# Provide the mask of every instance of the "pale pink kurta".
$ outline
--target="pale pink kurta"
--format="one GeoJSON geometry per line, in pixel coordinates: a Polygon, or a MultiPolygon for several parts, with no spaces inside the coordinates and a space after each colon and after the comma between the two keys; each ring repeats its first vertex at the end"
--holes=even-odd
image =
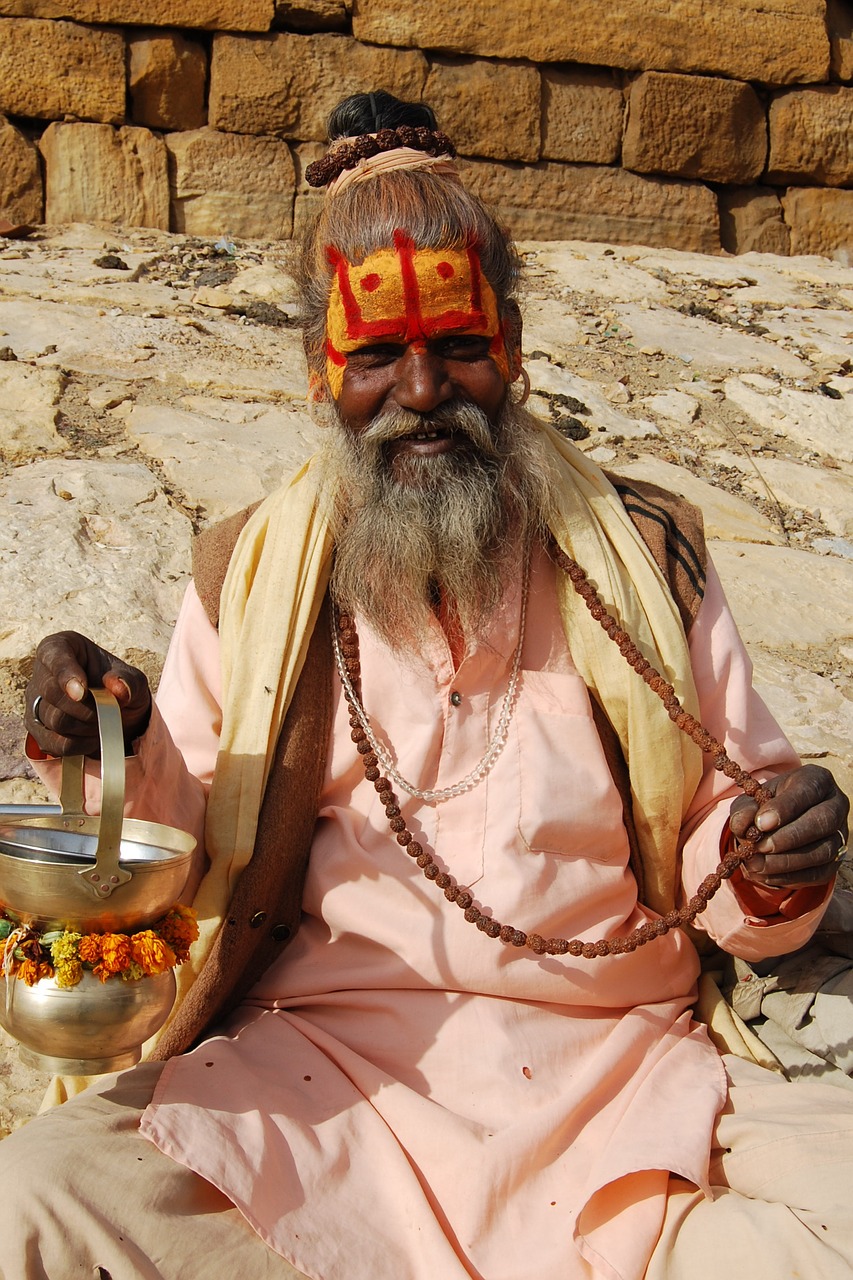
{"type": "MultiPolygon", "coordinates": [[[[706,1188],[711,1129],[727,1089],[720,1059],[690,1013],[699,966],[694,948],[678,931],[632,954],[593,961],[533,956],[484,937],[420,873],[396,843],[350,738],[346,706],[335,679],[335,719],[299,934],[222,1034],[168,1066],[141,1128],[162,1150],[221,1188],[268,1243],[313,1280],[504,1280],[642,1276],[660,1226],[669,1171],[706,1188]]],[[[568,655],[556,604],[552,565],[541,555],[533,565],[521,686],[505,749],[484,782],[439,806],[398,794],[408,826],[497,919],[540,934],[592,939],[627,932],[652,914],[638,906],[619,801],[591,717],[588,694],[568,655]]],[[[435,623],[426,662],[404,664],[363,623],[359,627],[365,707],[405,776],[421,787],[445,787],[466,775],[482,757],[499,714],[517,636],[519,600],[513,597],[474,654],[455,671],[443,633],[435,623]]],[[[751,687],[751,668],[711,569],[706,597],[689,641],[704,722],[746,767],[774,773],[794,766],[790,748],[751,687]]],[[[190,591],[158,695],[161,713],[190,768],[206,785],[212,773],[219,718],[217,638],[190,591]]],[[[822,914],[813,894],[792,895],[785,916],[751,917],[727,883],[706,911],[706,927],[726,948],[752,959],[802,946],[822,914]]],[[[199,829],[204,788],[187,775],[161,719],[156,717],[130,769],[135,812],[199,829]]],[[[716,865],[732,791],[709,765],[685,824],[685,891],[716,865]]]]}

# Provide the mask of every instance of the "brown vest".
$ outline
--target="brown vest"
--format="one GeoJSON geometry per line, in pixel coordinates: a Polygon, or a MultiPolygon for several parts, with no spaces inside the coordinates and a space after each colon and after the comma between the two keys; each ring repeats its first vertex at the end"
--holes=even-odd
{"type": "MultiPolygon", "coordinates": [[[[324,602],[279,740],[261,810],[253,857],[238,881],[226,921],[199,976],[152,1056],[162,1059],[184,1051],[236,1006],[296,933],[300,923],[302,894],[323,781],[332,719],[332,660],[328,600],[324,602]]],[[[697,509],[654,485],[610,476],[631,518],[659,565],[688,632],[704,595],[706,556],[701,516],[697,509]]],[[[194,544],[193,573],[197,591],[212,623],[218,626],[221,585],[237,538],[254,506],[201,533],[194,544]]],[[[617,737],[600,705],[593,699],[593,715],[614,780],[621,795],[634,872],[642,901],[644,877],[633,823],[628,770],[617,737]]]]}

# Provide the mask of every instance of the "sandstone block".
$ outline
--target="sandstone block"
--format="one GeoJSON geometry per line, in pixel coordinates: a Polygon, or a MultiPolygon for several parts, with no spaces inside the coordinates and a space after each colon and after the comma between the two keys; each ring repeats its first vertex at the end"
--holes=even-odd
{"type": "Polygon", "coordinates": [[[42,221],[43,209],[43,187],[37,149],[22,133],[0,116],[0,217],[14,223],[38,223],[42,221]]]}
{"type": "Polygon", "coordinates": [[[790,250],[790,233],[784,221],[781,202],[777,193],[765,187],[755,187],[724,190],[719,193],[721,236],[723,248],[730,253],[762,252],[786,255],[790,250]]]}
{"type": "Polygon", "coordinates": [[[39,141],[46,168],[46,203],[45,220],[50,223],[81,222],[104,222],[169,229],[169,200],[166,152],[163,141],[147,130],[134,127],[113,128],[105,124],[70,124],[52,123],[39,141]]]}
{"type": "Polygon", "coordinates": [[[770,105],[769,118],[770,151],[768,173],[769,181],[783,183],[791,182],[838,186],[853,185],[853,89],[835,85],[785,91],[775,96],[770,105]]]}
{"type": "Polygon", "coordinates": [[[831,50],[831,74],[834,79],[848,82],[853,80],[853,10],[845,0],[828,0],[827,9],[827,19],[831,50]]]}
{"type": "Polygon", "coordinates": [[[518,239],[574,239],[674,247],[708,253],[720,251],[718,207],[713,193],[703,185],[668,179],[648,179],[619,168],[547,163],[524,167],[474,161],[467,172],[466,181],[494,208],[518,239]]]}
{"type": "Polygon", "coordinates": [[[295,184],[294,165],[287,144],[277,139],[240,136],[204,128],[196,131],[168,134],[165,141],[169,156],[173,229],[200,236],[228,234],[243,238],[288,238],[292,233],[295,184]]]}
{"type": "Polygon", "coordinates": [[[296,197],[294,207],[294,220],[293,233],[294,239],[299,238],[318,215],[324,199],[324,190],[310,187],[304,177],[305,169],[316,160],[322,158],[326,149],[324,143],[308,142],[293,147],[292,152],[296,175],[296,197]]]}
{"type": "Polygon", "coordinates": [[[347,23],[347,7],[343,0],[276,0],[274,26],[278,28],[282,27],[296,31],[310,32],[343,30],[347,23]]]}
{"type": "MultiPolygon", "coordinates": [[[[74,117],[110,123],[122,122],[125,114],[125,43],[122,35],[114,31],[82,27],[70,22],[54,22],[0,17],[0,110],[10,114],[43,119],[74,117]]],[[[0,15],[5,12],[0,1],[0,15]]]]}
{"type": "Polygon", "coordinates": [[[106,10],[102,0],[0,0],[0,16],[23,16],[48,19],[67,18],[79,22],[102,23],[106,21],[118,25],[158,26],[231,31],[268,31],[272,23],[274,12],[274,0],[111,0],[106,10]]]}
{"type": "Polygon", "coordinates": [[[549,159],[612,165],[620,159],[624,103],[622,92],[610,73],[577,69],[569,73],[547,68],[542,75],[542,156],[549,159]]]}
{"type": "Polygon", "coordinates": [[[134,123],[156,129],[194,130],[205,123],[204,99],[207,70],[207,55],[202,45],[186,39],[177,32],[149,31],[129,37],[129,87],[134,123]]]}
{"type": "Polygon", "coordinates": [[[420,100],[427,74],[427,62],[420,52],[394,49],[371,48],[343,35],[298,35],[275,33],[262,37],[219,35],[214,38],[209,101],[209,124],[216,129],[247,134],[269,133],[302,140],[325,140],[327,116],[341,98],[375,84],[406,100],[420,100]]]}
{"type": "Polygon", "coordinates": [[[536,161],[540,152],[540,108],[541,84],[538,69],[525,64],[480,60],[448,60],[439,58],[432,62],[423,97],[434,108],[441,128],[450,135],[461,154],[503,159],[536,161]]]}
{"type": "Polygon", "coordinates": [[[785,218],[790,230],[791,254],[823,254],[827,256],[845,255],[848,260],[853,239],[853,191],[813,188],[789,188],[782,200],[785,218]]]}
{"type": "Polygon", "coordinates": [[[495,21],[485,21],[482,0],[464,0],[452,6],[444,0],[423,0],[403,6],[396,0],[356,0],[353,11],[353,34],[358,40],[456,53],[643,69],[708,72],[774,84],[823,81],[828,77],[829,53],[824,0],[726,0],[725,13],[705,0],[682,0],[668,5],[656,0],[611,0],[604,10],[598,0],[576,0],[568,12],[565,0],[521,0],[501,5],[495,21]]]}
{"type": "Polygon", "coordinates": [[[767,150],[765,117],[761,102],[750,85],[717,78],[650,72],[642,74],[631,86],[622,151],[623,165],[642,173],[658,172],[728,183],[750,183],[763,172],[767,150]]]}

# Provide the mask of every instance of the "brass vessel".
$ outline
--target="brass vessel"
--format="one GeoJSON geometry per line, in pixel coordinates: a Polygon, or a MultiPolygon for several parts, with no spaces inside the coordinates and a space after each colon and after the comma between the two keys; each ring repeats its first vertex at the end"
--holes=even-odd
{"type": "MultiPolygon", "coordinates": [[[[81,933],[133,932],[147,927],[179,900],[189,873],[195,842],[189,834],[160,824],[123,817],[125,782],[124,745],[120,713],[115,700],[106,690],[91,690],[96,703],[101,749],[101,817],[89,817],[83,810],[83,756],[63,758],[59,812],[47,806],[16,806],[14,813],[0,811],[0,908],[12,921],[44,931],[69,929],[81,933]]],[[[127,981],[114,974],[104,983],[87,971],[78,987],[58,988],[54,979],[42,979],[32,987],[4,972],[0,962],[0,1025],[19,1042],[22,1060],[43,1070],[88,1074],[123,1068],[138,1060],[142,1043],[163,1024],[175,1000],[174,972],[127,981]]]]}

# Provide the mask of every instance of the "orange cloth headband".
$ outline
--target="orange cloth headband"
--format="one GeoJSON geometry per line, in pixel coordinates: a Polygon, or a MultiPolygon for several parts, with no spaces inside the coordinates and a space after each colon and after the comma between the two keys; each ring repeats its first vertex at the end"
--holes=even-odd
{"type": "Polygon", "coordinates": [[[504,333],[494,292],[483,274],[477,249],[418,249],[405,231],[394,232],[394,248],[377,250],[359,266],[352,265],[331,245],[326,252],[335,272],[327,310],[326,361],[327,380],[334,399],[340,396],[348,354],[375,343],[425,341],[443,334],[474,334],[491,338],[489,353],[507,383],[511,380],[504,333]]]}

